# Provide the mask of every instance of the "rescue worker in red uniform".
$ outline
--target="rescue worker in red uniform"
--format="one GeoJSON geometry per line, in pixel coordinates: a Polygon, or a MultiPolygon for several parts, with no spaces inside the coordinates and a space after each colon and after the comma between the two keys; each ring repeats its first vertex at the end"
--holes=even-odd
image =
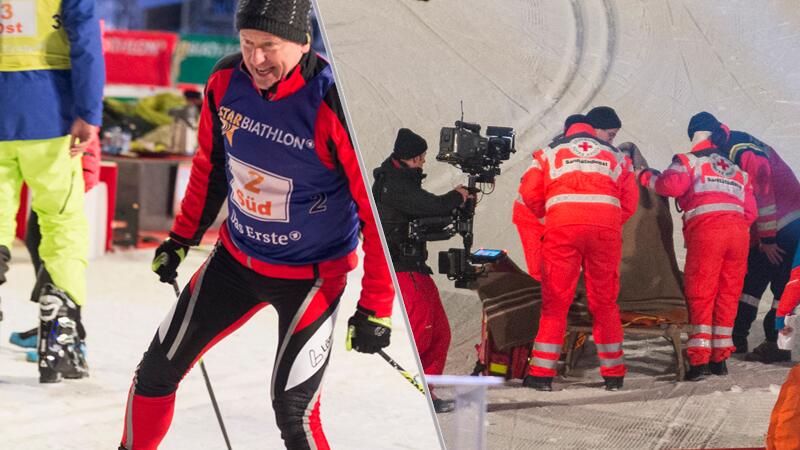
{"type": "MultiPolygon", "coordinates": [[[[521,242],[528,272],[531,277],[538,281],[541,281],[541,241],[544,230],[544,226],[543,219],[537,218],[533,212],[528,208],[522,200],[519,194],[512,208],[512,222],[516,226],[521,242]]],[[[565,121],[563,131],[557,135],[554,139],[562,138],[572,124],[582,121],[586,121],[586,116],[579,114],[575,114],[568,117],[565,121]]]]}
{"type": "Polygon", "coordinates": [[[534,158],[520,185],[520,197],[537,217],[544,218],[545,227],[542,244],[542,309],[539,328],[531,355],[532,364],[522,384],[538,390],[551,391],[566,329],[567,312],[573,300],[580,272],[583,267],[590,312],[594,319],[593,335],[596,342],[606,389],[616,390],[622,387],[625,371],[622,348],[623,333],[616,301],[619,289],[619,268],[622,245],[621,234],[622,226],[634,213],[638,203],[638,192],[630,159],[610,144],[598,138],[594,128],[585,120],[570,126],[563,138],[553,141],[548,147],[534,153],[534,158]]]}
{"type": "Polygon", "coordinates": [[[687,347],[690,369],[685,376],[688,381],[698,381],[711,373],[722,376],[727,374],[726,360],[735,349],[731,337],[737,302],[744,280],[748,252],[749,228],[757,215],[754,197],[748,175],[726,157],[718,145],[723,145],[725,138],[719,122],[709,113],[701,112],[691,118],[687,133],[693,144],[691,152],[674,156],[672,164],[663,173],[650,169],[643,170],[639,177],[640,182],[660,195],[674,197],[683,211],[683,232],[687,251],[685,269],[685,291],[692,328],[687,347]]]}

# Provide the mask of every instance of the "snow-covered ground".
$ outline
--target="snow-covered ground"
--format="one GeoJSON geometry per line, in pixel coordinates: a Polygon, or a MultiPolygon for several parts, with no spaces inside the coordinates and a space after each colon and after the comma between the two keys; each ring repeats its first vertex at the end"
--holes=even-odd
{"type": "MultiPolygon", "coordinates": [[[[175,300],[171,286],[159,283],[149,267],[153,249],[117,252],[91,262],[88,270],[89,300],[84,310],[91,377],[80,381],[66,380],[56,385],[39,385],[36,365],[25,362],[24,352],[8,344],[10,331],[28,329],[36,323],[37,307],[27,300],[34,278],[29,258],[23,246],[14,246],[9,281],[0,288],[5,319],[0,325],[0,449],[16,450],[31,449],[116,449],[121,437],[126,396],[135,368],[159,324],[175,300]]],[[[437,433],[427,400],[378,356],[344,351],[344,340],[347,318],[353,313],[360,288],[360,271],[352,272],[335,327],[333,356],[324,384],[321,410],[326,433],[334,449],[439,449],[437,433]]],[[[269,381],[277,346],[277,314],[267,307],[239,330],[208,352],[204,358],[234,449],[283,448],[269,400],[269,381]]],[[[226,448],[198,367],[185,377],[178,392],[174,421],[161,448],[168,449],[226,448]]],[[[416,361],[400,310],[395,309],[392,343],[387,352],[414,373],[416,361]]],[[[183,281],[204,261],[209,249],[193,250],[178,272],[183,281]]]]}
{"type": "MultiPolygon", "coordinates": [[[[428,138],[427,190],[439,193],[465,181],[465,176],[450,166],[434,161],[440,128],[460,118],[459,100],[463,100],[466,120],[488,125],[513,126],[517,131],[517,152],[504,166],[495,191],[480,201],[475,227],[476,245],[507,249],[518,263],[523,261],[520,243],[510,217],[519,178],[527,167],[531,151],[545,144],[559,131],[566,116],[601,104],[615,107],[624,125],[615,142],[634,141],[653,167],[665,168],[674,152],[688,151],[687,122],[692,115],[706,109],[733,128],[750,132],[773,146],[796,171],[800,171],[800,154],[795,151],[800,135],[800,13],[794,0],[745,0],[693,2],[682,0],[439,0],[423,1],[318,0],[342,89],[367,167],[374,168],[389,155],[398,127],[408,127],[428,138]]],[[[489,449],[558,448],[652,448],[746,446],[762,446],[771,407],[789,366],[767,366],[733,360],[729,376],[691,384],[672,382],[668,346],[659,340],[627,341],[625,347],[631,370],[623,391],[608,394],[597,387],[600,381],[592,345],[573,378],[556,382],[557,393],[536,393],[512,385],[490,392],[489,449]]],[[[478,299],[438,278],[454,331],[446,373],[470,372],[480,329],[478,299]]],[[[674,214],[678,259],[682,267],[683,248],[678,214],[674,214]]],[[[763,337],[760,320],[753,324],[750,346],[757,345],[763,337]]],[[[430,246],[431,254],[456,242],[430,246]]],[[[451,425],[452,417],[440,416],[444,429],[451,425]]]]}

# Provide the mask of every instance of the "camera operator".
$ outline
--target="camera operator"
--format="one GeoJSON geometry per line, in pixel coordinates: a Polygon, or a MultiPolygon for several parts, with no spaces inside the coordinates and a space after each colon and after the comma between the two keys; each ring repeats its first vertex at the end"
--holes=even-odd
{"type": "MultiPolygon", "coordinates": [[[[415,241],[409,237],[409,222],[415,219],[427,217],[448,216],[466,201],[469,193],[465,187],[459,186],[444,195],[436,195],[424,190],[421,185],[424,178],[423,167],[426,161],[427,143],[423,138],[405,127],[398,131],[392,154],[374,172],[373,193],[414,337],[425,374],[442,375],[451,337],[449,324],[436,286],[431,278],[432,270],[426,263],[427,255],[425,240],[415,241]]],[[[453,409],[453,401],[432,397],[436,412],[447,412],[453,409]]]]}

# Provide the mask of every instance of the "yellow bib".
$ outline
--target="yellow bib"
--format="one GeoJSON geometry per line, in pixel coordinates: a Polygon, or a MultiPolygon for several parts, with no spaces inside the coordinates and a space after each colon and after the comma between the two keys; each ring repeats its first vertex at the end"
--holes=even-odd
{"type": "Polygon", "coordinates": [[[0,0],[0,71],[16,71],[70,69],[70,49],[68,39],[61,16],[61,0],[0,0]]]}

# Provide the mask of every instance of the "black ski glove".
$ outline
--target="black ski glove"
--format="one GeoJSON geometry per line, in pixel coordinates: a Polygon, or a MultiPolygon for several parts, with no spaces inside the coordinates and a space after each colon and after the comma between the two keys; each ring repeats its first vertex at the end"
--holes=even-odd
{"type": "Polygon", "coordinates": [[[10,259],[10,252],[8,248],[4,246],[0,246],[0,286],[7,281],[5,275],[9,268],[8,262],[10,259]]]}
{"type": "Polygon", "coordinates": [[[151,267],[154,272],[159,275],[161,283],[172,283],[177,277],[177,269],[180,264],[185,258],[188,252],[189,247],[172,239],[168,238],[156,249],[151,267]]]}
{"type": "Polygon", "coordinates": [[[356,313],[348,320],[348,330],[346,342],[346,348],[348,351],[352,349],[362,353],[375,353],[390,344],[391,324],[391,317],[380,318],[376,317],[369,312],[357,307],[356,313]]]}

